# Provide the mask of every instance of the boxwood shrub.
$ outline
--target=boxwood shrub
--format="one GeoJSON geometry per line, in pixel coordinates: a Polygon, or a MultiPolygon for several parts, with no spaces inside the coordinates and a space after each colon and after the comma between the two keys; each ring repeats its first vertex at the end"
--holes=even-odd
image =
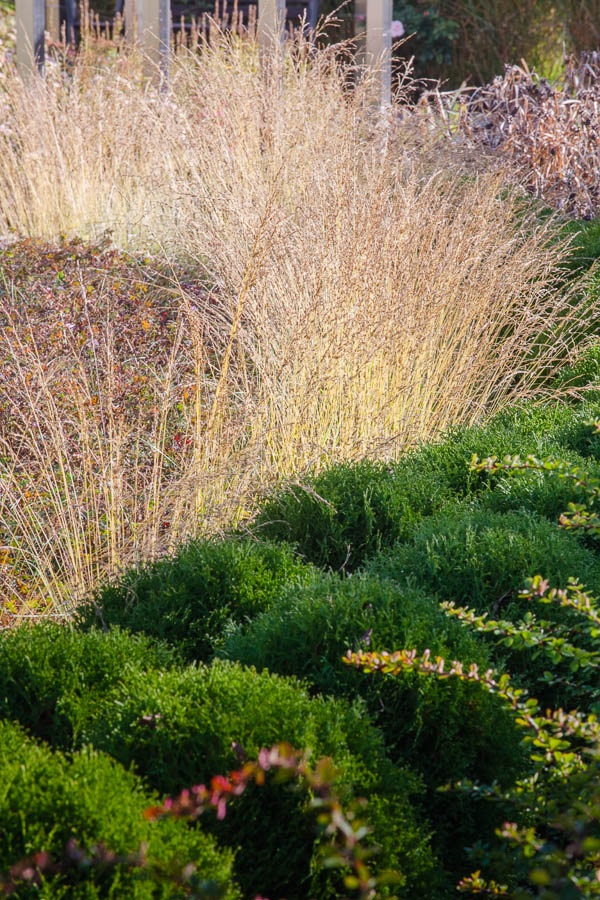
{"type": "Polygon", "coordinates": [[[516,597],[527,578],[538,573],[549,579],[553,585],[564,587],[569,577],[576,575],[593,591],[600,589],[600,564],[596,554],[584,546],[576,535],[561,529],[558,525],[525,510],[502,512],[494,512],[464,503],[456,503],[439,514],[428,518],[416,530],[411,541],[397,546],[371,560],[366,568],[371,573],[390,578],[402,585],[417,585],[440,599],[468,605],[480,612],[511,618],[521,616],[528,607],[516,597]]]}
{"type": "Polygon", "coordinates": [[[544,458],[560,458],[579,464],[584,459],[600,459],[600,436],[593,433],[588,422],[600,415],[600,404],[579,402],[571,406],[561,403],[531,404],[508,407],[482,426],[454,428],[442,440],[425,445],[411,457],[412,464],[438,471],[449,483],[451,491],[458,498],[478,493],[490,485],[486,474],[475,474],[469,471],[469,464],[473,454],[480,457],[531,454],[544,458]]]}
{"type": "Polygon", "coordinates": [[[312,478],[308,476],[305,486],[285,486],[263,501],[255,522],[256,531],[266,537],[291,542],[305,558],[318,566],[348,572],[361,565],[364,559],[410,533],[415,523],[444,504],[451,495],[445,480],[440,474],[408,463],[389,464],[365,461],[337,465],[312,478]]]}
{"type": "Polygon", "coordinates": [[[14,629],[0,633],[0,717],[17,720],[32,734],[62,748],[70,748],[77,737],[78,725],[77,718],[88,706],[93,708],[98,698],[131,672],[171,666],[179,659],[174,650],[140,635],[131,635],[118,629],[106,633],[96,630],[83,634],[67,626],[49,623],[41,623],[33,626],[14,629]]]}
{"type": "Polygon", "coordinates": [[[183,895],[173,878],[188,863],[195,864],[199,876],[215,886],[220,885],[229,900],[241,896],[232,875],[232,851],[217,847],[213,838],[199,828],[191,829],[184,822],[171,819],[150,823],[142,816],[145,809],[157,801],[157,797],[143,788],[139,779],[106,755],[86,749],[68,758],[32,741],[16,724],[0,721],[0,774],[2,785],[0,793],[0,872],[6,873],[13,864],[38,851],[48,852],[56,862],[63,859],[68,841],[75,839],[82,850],[87,851],[99,844],[121,856],[135,854],[145,845],[148,868],[71,866],[61,873],[47,874],[40,888],[23,884],[11,896],[75,899],[114,898],[118,900],[155,900],[183,895]]]}
{"type": "Polygon", "coordinates": [[[174,645],[187,660],[208,661],[223,641],[228,629],[251,618],[268,607],[283,585],[304,579],[310,571],[288,546],[239,537],[235,538],[193,541],[184,546],[172,557],[164,558],[142,567],[129,569],[116,581],[100,587],[91,602],[81,608],[78,617],[79,626],[83,628],[98,626],[109,627],[119,626],[164,640],[174,645]]]}
{"type": "Polygon", "coordinates": [[[337,571],[350,572],[363,565],[366,559],[401,540],[409,540],[422,519],[463,498],[481,497],[484,504],[488,492],[496,493],[490,504],[495,508],[529,508],[554,518],[573,497],[571,487],[557,482],[537,490],[519,484],[519,479],[500,481],[468,470],[473,454],[481,457],[517,454],[561,458],[581,465],[587,458],[600,459],[600,437],[593,434],[587,422],[600,414],[600,405],[579,403],[572,407],[563,404],[529,405],[507,409],[482,427],[453,429],[440,441],[423,446],[392,463],[362,462],[337,465],[314,476],[306,476],[303,485],[284,485],[263,501],[255,521],[257,533],[274,540],[288,541],[311,563],[337,571]]]}
{"type": "Polygon", "coordinates": [[[497,811],[452,793],[439,793],[439,788],[462,777],[509,784],[526,761],[519,732],[496,699],[467,683],[420,678],[412,673],[391,678],[364,675],[343,664],[342,658],[348,649],[430,649],[433,654],[489,666],[489,655],[480,638],[443,614],[436,600],[415,588],[401,586],[385,579],[357,574],[343,580],[334,575],[314,580],[300,591],[289,594],[255,621],[245,634],[232,635],[222,652],[246,664],[304,678],[316,691],[349,698],[363,697],[373,721],[382,729],[390,756],[397,762],[407,762],[419,770],[427,787],[427,807],[435,834],[435,846],[448,868],[459,873],[467,865],[462,848],[486,834],[492,836],[497,811]]]}
{"type": "MultiPolygon", "coordinates": [[[[400,545],[368,562],[367,571],[375,575],[392,579],[401,586],[418,585],[440,601],[452,601],[461,606],[467,606],[494,619],[507,619],[515,623],[532,614],[542,619],[568,624],[573,622],[573,614],[556,606],[537,607],[531,601],[519,599],[518,593],[531,575],[540,574],[556,587],[565,587],[570,576],[579,578],[593,594],[598,594],[600,587],[600,559],[592,549],[583,545],[578,536],[539,516],[522,509],[500,513],[472,507],[464,502],[424,521],[410,543],[400,545]]],[[[495,665],[508,668],[533,695],[549,706],[570,708],[582,701],[583,695],[570,675],[570,659],[564,662],[564,678],[546,679],[545,674],[550,664],[546,655],[517,650],[497,641],[492,635],[488,640],[494,646],[492,657],[495,665]]],[[[559,672],[563,663],[558,660],[554,665],[559,672]]],[[[588,694],[593,685],[583,686],[588,694]]]]}
{"type": "MultiPolygon", "coordinates": [[[[284,740],[299,748],[309,749],[314,759],[330,755],[338,768],[347,799],[354,795],[389,799],[385,821],[376,823],[388,835],[388,853],[377,858],[380,868],[398,868],[407,876],[403,897],[434,898],[440,873],[429,847],[427,828],[416,814],[411,797],[420,790],[418,778],[405,767],[395,766],[387,759],[380,734],[372,727],[363,704],[310,696],[307,690],[295,681],[217,661],[211,665],[162,672],[132,673],[93,709],[86,709],[89,718],[80,738],[105,751],[126,766],[133,764],[151,787],[169,795],[193,783],[206,782],[212,775],[236,768],[243,757],[253,758],[260,748],[284,740]]],[[[268,786],[246,792],[222,823],[212,823],[219,838],[237,849],[235,871],[246,896],[252,896],[259,891],[269,896],[295,898],[330,896],[335,880],[322,883],[322,875],[310,880],[315,863],[313,856],[314,826],[301,810],[306,798],[291,790],[268,786]]]]}

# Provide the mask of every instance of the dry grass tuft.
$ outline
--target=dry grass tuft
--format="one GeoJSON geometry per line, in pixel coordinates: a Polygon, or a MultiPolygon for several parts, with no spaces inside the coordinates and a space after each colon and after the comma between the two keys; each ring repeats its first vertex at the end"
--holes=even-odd
{"type": "Polygon", "coordinates": [[[280,477],[363,455],[390,457],[458,422],[474,422],[508,402],[541,390],[596,315],[596,309],[578,313],[560,289],[560,248],[551,244],[551,223],[537,224],[516,194],[505,190],[497,176],[466,177],[432,168],[410,113],[375,122],[368,104],[369,86],[352,92],[338,48],[311,53],[306,44],[291,45],[266,77],[253,42],[234,36],[218,40],[196,57],[181,53],[173,66],[169,90],[161,93],[141,81],[135,60],[123,55],[24,85],[15,80],[2,96],[6,114],[0,136],[0,217],[3,230],[50,239],[63,232],[92,239],[108,229],[116,247],[160,255],[161,266],[135,264],[115,253],[66,243],[61,250],[45,249],[44,277],[28,278],[33,258],[13,264],[27,245],[16,244],[3,254],[5,326],[0,334],[4,373],[0,386],[2,576],[4,593],[22,613],[23,596],[54,610],[128,563],[166,551],[185,535],[213,530],[252,513],[254,498],[280,477]]]}
{"type": "Polygon", "coordinates": [[[58,599],[83,592],[100,578],[115,573],[124,561],[148,558],[167,549],[169,532],[178,533],[181,498],[170,490],[189,466],[189,405],[197,382],[192,341],[179,309],[157,273],[110,250],[71,243],[56,247],[26,241],[3,251],[1,258],[3,274],[0,340],[0,563],[5,613],[15,615],[25,609],[56,608],[58,599]]]}

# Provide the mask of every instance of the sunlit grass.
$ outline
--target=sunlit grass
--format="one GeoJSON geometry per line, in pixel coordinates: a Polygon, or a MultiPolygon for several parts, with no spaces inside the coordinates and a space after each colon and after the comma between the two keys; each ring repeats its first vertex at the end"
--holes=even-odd
{"type": "Polygon", "coordinates": [[[344,55],[332,48],[312,53],[306,44],[294,44],[266,78],[254,42],[234,36],[217,40],[196,57],[182,52],[173,62],[169,87],[161,92],[143,82],[136,54],[121,52],[105,59],[84,54],[69,76],[52,68],[45,80],[8,77],[2,93],[3,125],[0,131],[0,229],[7,234],[57,239],[61,233],[94,240],[103,234],[118,248],[149,255],[164,274],[148,307],[134,294],[126,321],[119,317],[119,291],[109,262],[82,256],[69,264],[70,303],[62,311],[60,289],[52,287],[53,342],[43,318],[44,288],[14,269],[4,290],[10,321],[0,336],[6,375],[0,384],[2,492],[0,499],[4,593],[9,601],[57,609],[123,566],[167,551],[187,535],[217,530],[251,515],[256,497],[277,480],[337,461],[369,456],[388,458],[458,422],[472,423],[512,401],[541,391],[595,318],[596,309],[578,313],[560,285],[560,247],[550,242],[552,223],[539,224],[497,175],[463,176],[451,162],[436,170],[429,153],[430,133],[397,118],[401,97],[384,123],[372,115],[368,85],[351,90],[344,55]],[[161,332],[159,304],[167,303],[169,327],[161,332]],[[68,327],[73,310],[80,317],[74,334],[68,327]]]}

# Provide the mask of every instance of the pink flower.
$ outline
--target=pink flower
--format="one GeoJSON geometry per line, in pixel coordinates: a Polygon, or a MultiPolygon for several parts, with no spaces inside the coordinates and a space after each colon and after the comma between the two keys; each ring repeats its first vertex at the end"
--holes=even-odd
{"type": "Polygon", "coordinates": [[[405,33],[405,29],[403,23],[399,20],[393,20],[391,24],[391,35],[393,39],[397,39],[402,37],[405,33]]]}

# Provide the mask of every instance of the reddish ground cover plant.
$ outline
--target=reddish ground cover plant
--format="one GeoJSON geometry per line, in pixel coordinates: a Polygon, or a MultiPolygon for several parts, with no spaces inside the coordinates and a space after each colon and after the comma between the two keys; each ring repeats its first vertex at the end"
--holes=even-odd
{"type": "Polygon", "coordinates": [[[0,253],[2,312],[0,316],[0,475],[4,489],[0,494],[0,580],[5,601],[4,618],[11,621],[34,600],[37,613],[62,585],[83,592],[90,584],[118,569],[129,557],[165,551],[165,534],[178,510],[168,500],[169,488],[184,474],[190,455],[191,400],[197,378],[191,330],[184,327],[180,288],[173,288],[173,275],[148,260],[133,259],[105,245],[89,246],[73,240],[54,246],[28,240],[7,245],[0,253]]]}

